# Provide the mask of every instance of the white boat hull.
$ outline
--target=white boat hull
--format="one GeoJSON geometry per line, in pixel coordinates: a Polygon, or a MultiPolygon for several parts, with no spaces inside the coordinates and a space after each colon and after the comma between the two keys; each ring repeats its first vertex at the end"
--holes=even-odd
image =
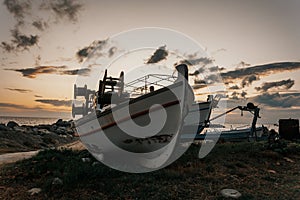
{"type": "MultiPolygon", "coordinates": [[[[175,98],[182,93],[182,84],[178,83],[171,85],[172,91],[168,89],[156,90],[153,94],[149,93],[148,95],[130,101],[129,106],[130,118],[126,109],[128,109],[128,102],[124,102],[115,107],[110,110],[102,112],[98,117],[95,113],[91,113],[76,122],[77,132],[85,144],[92,144],[96,141],[107,141],[101,143],[101,150],[109,150],[112,145],[116,146],[121,149],[132,152],[141,153],[145,153],[155,151],[164,147],[170,142],[174,135],[182,127],[182,116],[180,104],[181,99],[175,98]],[[149,135],[152,129],[146,128],[147,132],[143,131],[140,132],[138,137],[132,136],[120,128],[120,123],[122,127],[130,127],[133,119],[134,123],[142,127],[147,126],[150,122],[149,113],[153,119],[160,119],[161,117],[162,109],[164,109],[167,116],[164,125],[159,132],[154,135],[156,136],[149,135]],[[153,104],[158,104],[162,106],[155,106],[148,110],[153,104]]],[[[199,107],[200,104],[192,104],[193,100],[193,96],[190,94],[186,100],[187,101],[186,105],[190,105],[188,110],[192,111],[185,115],[184,125],[195,124],[206,120],[210,113],[210,103],[205,103],[199,107]],[[200,119],[194,119],[198,110],[201,110],[200,119]]]]}

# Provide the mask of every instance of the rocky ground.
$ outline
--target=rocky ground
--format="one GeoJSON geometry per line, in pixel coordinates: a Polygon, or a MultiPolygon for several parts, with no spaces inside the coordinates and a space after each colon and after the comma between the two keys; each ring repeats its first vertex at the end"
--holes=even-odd
{"type": "Polygon", "coordinates": [[[300,198],[300,141],[291,142],[282,140],[270,145],[267,141],[257,142],[225,143],[216,145],[211,153],[201,160],[197,157],[200,145],[193,145],[180,159],[163,169],[149,173],[141,174],[132,174],[120,172],[112,169],[95,160],[86,150],[75,151],[51,149],[39,152],[35,157],[12,164],[2,166],[0,173],[0,199],[109,199],[185,199],[227,199],[222,194],[223,189],[234,189],[242,195],[238,198],[246,200],[253,199],[275,199],[282,200],[286,199],[295,200],[300,198]]]}
{"type": "Polygon", "coordinates": [[[114,199],[226,199],[222,193],[225,189],[235,189],[241,196],[237,199],[299,199],[300,195],[300,141],[275,140],[256,142],[233,142],[218,143],[210,154],[201,160],[197,157],[201,143],[192,145],[189,149],[181,158],[164,169],[144,174],[132,174],[120,172],[112,169],[99,162],[84,149],[77,137],[74,137],[74,127],[72,121],[59,120],[55,123],[49,125],[21,126],[14,122],[0,125],[0,158],[12,152],[20,152],[31,151],[26,159],[13,163],[0,165],[0,199],[114,199]],[[42,151],[34,151],[43,149],[42,151]]]}
{"type": "Polygon", "coordinates": [[[32,126],[24,125],[20,126],[15,122],[11,121],[6,124],[0,124],[0,154],[16,152],[20,152],[37,150],[42,149],[55,147],[72,142],[79,138],[74,137],[74,127],[72,121],[64,121],[60,119],[56,123],[47,125],[40,125],[32,126]]]}

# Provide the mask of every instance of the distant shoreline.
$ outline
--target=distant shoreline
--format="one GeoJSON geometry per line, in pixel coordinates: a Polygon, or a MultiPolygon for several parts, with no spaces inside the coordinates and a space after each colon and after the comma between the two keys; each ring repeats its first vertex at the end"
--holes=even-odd
{"type": "Polygon", "coordinates": [[[72,119],[71,118],[67,118],[49,117],[32,117],[14,116],[0,116],[0,124],[7,124],[9,121],[13,121],[19,124],[20,125],[33,125],[48,124],[52,124],[56,122],[58,121],[56,120],[63,119],[64,121],[68,121],[72,119]]]}

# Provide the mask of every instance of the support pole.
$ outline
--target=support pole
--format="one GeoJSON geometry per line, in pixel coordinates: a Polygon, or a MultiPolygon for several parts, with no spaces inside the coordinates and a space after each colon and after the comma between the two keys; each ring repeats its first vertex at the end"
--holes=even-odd
{"type": "Polygon", "coordinates": [[[257,119],[259,116],[259,114],[260,108],[256,107],[254,110],[254,115],[251,128],[250,133],[250,134],[253,138],[255,132],[255,140],[257,140],[257,136],[256,127],[257,119]]]}

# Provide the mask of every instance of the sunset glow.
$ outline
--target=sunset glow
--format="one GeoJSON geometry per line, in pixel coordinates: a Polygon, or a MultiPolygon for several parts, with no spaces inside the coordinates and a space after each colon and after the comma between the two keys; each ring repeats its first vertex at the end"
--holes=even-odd
{"type": "MultiPolygon", "coordinates": [[[[62,4],[57,1],[38,1],[33,0],[21,3],[17,0],[15,5],[8,5],[5,1],[1,3],[0,8],[1,29],[0,34],[1,45],[0,102],[0,116],[28,116],[70,118],[71,104],[73,97],[73,86],[79,73],[84,76],[97,70],[95,66],[87,67],[85,61],[88,56],[95,48],[103,45],[101,56],[108,60],[117,51],[121,51],[116,44],[111,43],[110,37],[123,31],[141,27],[160,27],[172,29],[187,35],[203,46],[208,56],[204,58],[200,55],[185,55],[192,61],[197,62],[190,69],[191,76],[201,82],[201,70],[212,73],[220,73],[227,90],[222,92],[227,96],[222,100],[228,100],[228,108],[243,104],[250,101],[261,106],[265,122],[276,123],[281,118],[300,118],[300,84],[299,80],[300,70],[300,44],[299,40],[300,25],[299,1],[251,1],[243,2],[236,0],[225,3],[217,0],[208,2],[196,1],[179,1],[175,4],[171,0],[162,2],[138,1],[66,1],[62,4]],[[12,8],[19,5],[23,8],[18,10],[12,8]]],[[[147,61],[156,50],[150,50],[136,55],[136,59],[132,59],[126,64],[138,65],[147,61]]],[[[168,45],[165,49],[166,53],[162,59],[156,62],[160,65],[173,65],[174,52],[168,52],[168,45]]],[[[194,90],[199,98],[206,98],[207,88],[199,88],[194,90]]],[[[228,115],[228,121],[239,118],[239,113],[228,115]]],[[[213,76],[211,80],[206,78],[205,83],[213,85],[213,76]]],[[[120,71],[124,69],[121,60],[116,62],[120,67],[120,71]]]]}

